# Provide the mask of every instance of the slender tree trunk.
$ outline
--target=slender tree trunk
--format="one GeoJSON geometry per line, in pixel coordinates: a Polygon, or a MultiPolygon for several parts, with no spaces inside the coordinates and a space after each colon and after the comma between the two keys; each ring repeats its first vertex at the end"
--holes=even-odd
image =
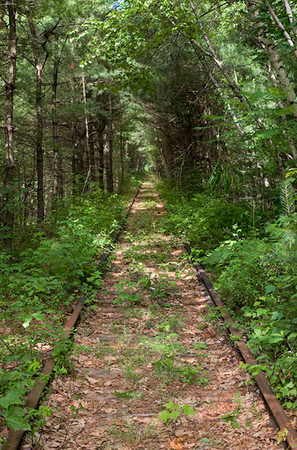
{"type": "Polygon", "coordinates": [[[113,120],[112,101],[111,94],[110,92],[109,101],[109,121],[108,142],[108,156],[107,177],[107,191],[110,193],[114,192],[113,191],[113,120]]]}
{"type": "Polygon", "coordinates": [[[36,150],[37,172],[37,215],[38,223],[41,224],[44,219],[45,204],[44,203],[44,182],[43,159],[44,154],[43,145],[43,141],[44,125],[43,121],[42,98],[42,89],[43,85],[42,78],[42,73],[48,57],[47,51],[42,63],[41,61],[40,48],[35,27],[31,19],[30,18],[29,23],[31,34],[32,45],[34,57],[34,64],[36,75],[36,97],[35,101],[36,109],[37,126],[36,133],[36,150]]]}
{"type": "MultiPolygon", "coordinates": [[[[210,40],[208,36],[204,30],[203,35],[205,41],[208,45],[209,51],[205,50],[195,39],[191,39],[191,43],[196,51],[199,49],[202,52],[207,56],[212,59],[219,69],[224,76],[233,92],[240,101],[245,107],[246,109],[251,110],[251,106],[248,100],[242,93],[240,88],[237,83],[233,81],[228,71],[223,63],[219,58],[211,44],[210,40]]],[[[269,142],[272,151],[276,156],[277,161],[280,172],[281,177],[283,177],[284,169],[281,163],[281,158],[278,152],[274,143],[269,138],[269,142]]],[[[253,8],[251,4],[255,0],[246,0],[247,6],[250,11],[253,18],[255,13],[253,8]]],[[[265,128],[260,118],[256,118],[257,124],[261,130],[265,128]]],[[[197,16],[195,12],[193,11],[202,30],[203,30],[203,24],[197,16]]],[[[279,71],[285,70],[279,64],[279,71]]]]}
{"type": "Polygon", "coordinates": [[[84,191],[86,190],[88,183],[88,179],[91,171],[90,162],[90,158],[89,137],[89,130],[88,113],[87,108],[86,91],[86,87],[85,78],[86,77],[82,76],[83,97],[84,106],[85,122],[85,149],[86,159],[87,165],[86,163],[87,171],[87,178],[86,178],[83,190],[84,191]]]}
{"type": "Polygon", "coordinates": [[[36,141],[37,163],[37,173],[38,183],[37,190],[38,212],[38,222],[41,223],[44,219],[44,184],[43,161],[43,122],[42,99],[42,84],[41,73],[38,68],[36,74],[37,75],[36,96],[37,127],[36,134],[36,141]]]}
{"type": "MultiPolygon", "coordinates": [[[[79,176],[78,151],[77,132],[75,118],[74,116],[72,117],[71,126],[72,151],[72,193],[75,197],[78,193],[78,184],[79,186],[78,180],[79,176]]],[[[72,61],[69,66],[71,68],[72,72],[71,89],[72,93],[71,100],[71,104],[74,104],[75,98],[75,77],[74,64],[72,61]]]]}
{"type": "Polygon", "coordinates": [[[73,196],[78,194],[78,190],[77,186],[78,182],[78,156],[77,147],[76,130],[76,126],[73,120],[71,126],[72,146],[72,192],[73,196]]]}
{"type": "Polygon", "coordinates": [[[104,139],[103,135],[105,127],[105,123],[101,124],[98,120],[96,123],[98,144],[98,180],[100,188],[104,190],[104,139]]]}
{"type": "Polygon", "coordinates": [[[162,147],[162,144],[159,137],[158,133],[156,129],[153,130],[157,133],[156,134],[159,146],[160,154],[162,162],[162,163],[166,177],[168,180],[172,181],[172,177],[167,161],[165,157],[165,154],[162,147]]]}
{"type": "MultiPolygon", "coordinates": [[[[272,84],[274,88],[278,88],[278,85],[277,80],[273,72],[270,61],[268,63],[268,70],[272,84]]],[[[297,151],[296,147],[292,138],[288,137],[287,138],[288,142],[294,159],[297,159],[297,151]]],[[[284,106],[282,101],[280,100],[279,99],[278,104],[278,105],[281,110],[284,106]]],[[[287,120],[285,115],[283,115],[282,118],[282,119],[285,123],[287,120]]]]}
{"type": "Polygon", "coordinates": [[[95,154],[94,137],[95,133],[94,124],[94,117],[92,117],[89,123],[89,128],[90,132],[89,137],[89,151],[90,171],[90,179],[92,182],[96,182],[97,180],[95,166],[95,154]]]}
{"type": "Polygon", "coordinates": [[[57,117],[56,105],[57,101],[57,93],[58,71],[58,67],[59,63],[57,55],[58,40],[58,36],[56,34],[55,39],[55,55],[53,73],[52,96],[52,122],[53,144],[53,153],[54,157],[53,158],[53,203],[55,203],[55,199],[58,197],[59,187],[59,156],[58,129],[58,123],[59,121],[57,117]]]}
{"type": "Polygon", "coordinates": [[[124,181],[124,152],[123,133],[122,125],[121,123],[120,132],[120,166],[119,185],[119,192],[121,193],[123,189],[124,181]]]}
{"type": "Polygon", "coordinates": [[[271,5],[268,0],[263,0],[263,2],[272,18],[278,27],[279,27],[292,50],[297,61],[297,50],[295,44],[292,39],[289,33],[285,28],[282,22],[271,5]]]}
{"type": "Polygon", "coordinates": [[[265,36],[260,37],[262,43],[263,43],[264,47],[270,58],[271,63],[274,69],[278,79],[281,87],[287,96],[288,101],[290,104],[294,104],[295,107],[293,112],[296,119],[297,119],[297,113],[296,94],[286,71],[283,64],[278,51],[275,44],[271,40],[266,38],[265,36]]]}
{"type": "Polygon", "coordinates": [[[257,8],[257,3],[253,0],[246,0],[248,10],[258,32],[258,38],[266,52],[269,56],[271,63],[281,87],[287,97],[288,103],[294,104],[294,115],[297,120],[297,111],[296,94],[293,87],[286,70],[282,61],[276,45],[265,30],[266,24],[262,22],[258,19],[259,15],[257,8]]]}
{"type": "Polygon", "coordinates": [[[292,10],[290,4],[289,0],[283,0],[283,2],[285,6],[286,12],[288,16],[290,23],[292,27],[292,31],[297,39],[297,29],[296,22],[294,19],[292,10]]]}
{"type": "Polygon", "coordinates": [[[6,228],[6,235],[4,239],[4,243],[7,249],[11,251],[12,249],[12,244],[14,221],[14,203],[15,189],[14,185],[15,171],[15,166],[13,152],[13,133],[14,127],[13,123],[14,101],[14,93],[16,77],[17,40],[16,29],[16,21],[15,17],[16,13],[13,0],[7,4],[9,19],[8,46],[8,76],[5,87],[6,91],[6,114],[5,137],[5,174],[4,179],[5,201],[4,224],[6,228]]]}
{"type": "Polygon", "coordinates": [[[245,133],[238,121],[238,119],[235,113],[231,107],[228,101],[225,100],[223,93],[217,81],[214,77],[210,70],[209,71],[205,65],[205,67],[206,69],[210,78],[216,89],[220,97],[225,101],[226,101],[226,104],[228,112],[231,114],[235,124],[241,135],[243,136],[246,134],[245,133]]]}

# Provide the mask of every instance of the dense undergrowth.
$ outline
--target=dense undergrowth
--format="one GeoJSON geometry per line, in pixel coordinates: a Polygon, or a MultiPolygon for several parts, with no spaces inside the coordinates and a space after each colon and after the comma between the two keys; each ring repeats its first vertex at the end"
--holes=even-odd
{"type": "MultiPolygon", "coordinates": [[[[131,179],[129,191],[125,195],[107,194],[98,189],[90,191],[80,198],[72,198],[70,202],[57,208],[58,212],[48,219],[41,228],[34,224],[26,226],[26,234],[22,228],[15,230],[14,250],[12,254],[7,253],[3,248],[0,254],[0,322],[1,326],[0,343],[1,362],[0,371],[0,414],[11,429],[30,429],[29,419],[32,413],[21,408],[23,401],[23,396],[34,383],[43,364],[43,360],[55,346],[56,363],[55,370],[60,373],[65,373],[68,369],[70,355],[80,350],[62,338],[63,318],[64,313],[70,312],[79,298],[84,295],[87,302],[94,299],[97,291],[101,284],[101,274],[98,270],[98,262],[104,251],[111,242],[111,237],[123,221],[127,206],[139,182],[131,179]]],[[[38,411],[38,420],[50,411],[38,411]]]]}
{"type": "Polygon", "coordinates": [[[180,194],[176,188],[159,182],[158,188],[167,206],[169,212],[164,224],[168,232],[179,234],[191,244],[198,261],[213,274],[215,286],[237,322],[243,334],[247,335],[250,349],[257,358],[259,367],[249,367],[254,374],[260,369],[264,370],[279,399],[287,407],[297,408],[297,312],[295,303],[297,298],[296,233],[297,214],[294,210],[292,195],[290,202],[284,203],[278,215],[271,217],[247,203],[229,203],[223,198],[203,193],[196,194],[187,199],[180,194]]]}

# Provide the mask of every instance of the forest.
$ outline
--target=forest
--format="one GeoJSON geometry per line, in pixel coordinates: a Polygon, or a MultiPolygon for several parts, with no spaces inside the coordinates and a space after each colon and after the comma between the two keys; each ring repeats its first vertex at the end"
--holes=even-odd
{"type": "Polygon", "coordinates": [[[98,269],[98,262],[124,220],[127,205],[141,182],[152,176],[168,211],[162,225],[165,231],[190,243],[195,260],[205,267],[258,362],[257,367],[246,367],[253,375],[263,370],[282,405],[289,410],[297,410],[297,275],[296,262],[297,90],[297,4],[292,0],[124,0],[117,2],[106,0],[4,0],[0,7],[1,87],[0,106],[1,125],[0,142],[1,173],[0,186],[0,348],[2,362],[0,370],[0,414],[10,429],[30,429],[28,415],[20,411],[23,396],[32,385],[41,365],[35,350],[41,342],[56,346],[57,373],[67,373],[61,354],[69,347],[62,335],[63,314],[83,295],[92,309],[97,292],[102,286],[102,274],[98,269]]]}

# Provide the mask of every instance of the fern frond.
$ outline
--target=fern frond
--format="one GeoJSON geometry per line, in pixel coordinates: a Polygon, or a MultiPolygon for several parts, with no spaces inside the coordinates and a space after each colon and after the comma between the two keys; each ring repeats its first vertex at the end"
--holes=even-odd
{"type": "Polygon", "coordinates": [[[296,211],[295,202],[295,196],[296,198],[295,190],[290,179],[286,179],[288,180],[283,181],[280,186],[280,199],[282,210],[282,214],[286,215],[290,215],[294,213],[296,211]]]}
{"type": "Polygon", "coordinates": [[[210,189],[211,193],[213,193],[218,185],[219,184],[222,172],[222,166],[220,161],[219,160],[216,164],[210,177],[207,184],[210,189]]]}

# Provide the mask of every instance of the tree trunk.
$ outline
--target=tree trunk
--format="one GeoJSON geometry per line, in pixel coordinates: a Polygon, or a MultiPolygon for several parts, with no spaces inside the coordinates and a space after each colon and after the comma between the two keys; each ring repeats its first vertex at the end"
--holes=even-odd
{"type": "Polygon", "coordinates": [[[296,22],[293,17],[293,13],[290,5],[289,0],[283,0],[283,2],[285,6],[286,12],[288,16],[290,23],[292,27],[292,31],[297,39],[297,29],[296,22]]]}
{"type": "Polygon", "coordinates": [[[59,121],[57,117],[56,107],[57,99],[57,93],[58,71],[58,67],[59,63],[57,55],[58,40],[58,36],[56,34],[55,39],[55,55],[53,73],[52,96],[52,121],[53,143],[53,156],[54,154],[53,161],[53,204],[60,193],[61,194],[60,182],[59,177],[60,173],[59,168],[59,162],[60,156],[58,138],[58,123],[59,121]]]}
{"type": "MultiPolygon", "coordinates": [[[[273,87],[277,89],[278,87],[277,80],[274,74],[271,66],[271,62],[269,60],[268,65],[268,70],[273,87]]],[[[288,137],[287,138],[288,142],[294,159],[297,159],[297,151],[296,147],[292,138],[288,137]]],[[[281,110],[284,106],[282,101],[280,100],[279,99],[278,104],[278,105],[281,110]]],[[[282,118],[282,119],[285,123],[287,120],[285,115],[283,115],[282,118]]]]}
{"type": "Polygon", "coordinates": [[[289,33],[285,28],[282,22],[271,5],[268,0],[263,0],[263,2],[272,18],[277,26],[279,27],[292,50],[297,61],[297,50],[295,44],[292,39],[289,33]]]}
{"type": "Polygon", "coordinates": [[[44,184],[43,161],[43,137],[44,129],[42,103],[42,73],[48,57],[48,52],[47,52],[42,63],[41,61],[40,48],[35,27],[31,19],[29,19],[29,23],[31,34],[32,45],[34,57],[34,65],[36,73],[36,100],[35,98],[37,124],[36,135],[36,149],[37,171],[37,215],[38,223],[41,224],[44,219],[44,213],[45,209],[44,204],[44,184]]]}
{"type": "Polygon", "coordinates": [[[119,184],[119,193],[121,193],[123,189],[124,181],[124,150],[123,135],[123,131],[122,126],[121,124],[120,131],[120,165],[119,184]]]}
{"type": "Polygon", "coordinates": [[[103,135],[105,127],[105,121],[102,120],[102,123],[98,121],[96,121],[97,136],[98,142],[98,179],[99,185],[102,190],[104,190],[104,139],[103,135]]]}
{"type": "Polygon", "coordinates": [[[42,100],[42,85],[41,72],[37,67],[36,76],[37,74],[36,97],[37,126],[36,135],[36,142],[37,164],[37,179],[38,177],[37,190],[38,213],[37,215],[39,224],[44,220],[44,188],[43,165],[43,123],[42,100]]]}
{"type": "Polygon", "coordinates": [[[4,225],[6,228],[6,234],[4,238],[4,243],[6,248],[11,251],[12,249],[12,244],[14,221],[14,203],[15,189],[14,185],[15,171],[15,166],[13,154],[13,130],[14,94],[16,75],[17,40],[16,31],[16,22],[15,17],[16,13],[13,0],[7,4],[9,19],[8,48],[8,76],[5,87],[6,91],[6,113],[5,136],[5,169],[4,182],[5,200],[4,225]]]}
{"type": "Polygon", "coordinates": [[[269,57],[281,87],[281,89],[285,92],[289,104],[294,104],[294,115],[297,120],[297,113],[296,94],[293,87],[286,70],[282,62],[280,55],[278,51],[277,46],[271,39],[266,31],[265,32],[266,24],[258,20],[259,13],[257,9],[257,5],[255,0],[246,0],[247,7],[249,11],[251,17],[258,31],[258,38],[269,57]]]}
{"type": "Polygon", "coordinates": [[[156,132],[156,136],[158,141],[160,153],[162,163],[166,177],[168,180],[172,181],[172,179],[173,179],[170,171],[169,168],[162,146],[162,144],[159,137],[158,132],[155,128],[154,131],[156,132]]]}
{"type": "Polygon", "coordinates": [[[89,152],[90,172],[90,179],[92,182],[96,182],[97,180],[95,166],[95,154],[94,137],[95,133],[94,124],[94,118],[93,116],[89,123],[90,134],[89,135],[89,152]]]}
{"type": "Polygon", "coordinates": [[[76,126],[73,119],[71,126],[72,146],[72,192],[73,196],[78,194],[78,188],[77,186],[78,182],[78,156],[77,147],[76,130],[76,126]]]}
{"type": "Polygon", "coordinates": [[[108,155],[107,176],[107,191],[110,193],[114,192],[113,191],[113,128],[112,107],[112,101],[111,94],[110,92],[109,101],[109,122],[108,143],[108,155]]]}
{"type": "Polygon", "coordinates": [[[263,36],[260,37],[262,43],[263,43],[264,47],[270,58],[271,63],[274,69],[282,89],[285,93],[290,104],[294,104],[295,107],[293,112],[296,119],[297,119],[297,113],[296,94],[291,83],[283,64],[278,51],[275,44],[269,39],[263,36]]]}
{"type": "Polygon", "coordinates": [[[85,148],[87,173],[83,189],[83,192],[87,189],[89,176],[91,171],[90,163],[90,159],[89,138],[89,128],[88,115],[86,97],[86,87],[85,78],[86,77],[82,76],[83,97],[84,106],[85,122],[85,148]]]}

